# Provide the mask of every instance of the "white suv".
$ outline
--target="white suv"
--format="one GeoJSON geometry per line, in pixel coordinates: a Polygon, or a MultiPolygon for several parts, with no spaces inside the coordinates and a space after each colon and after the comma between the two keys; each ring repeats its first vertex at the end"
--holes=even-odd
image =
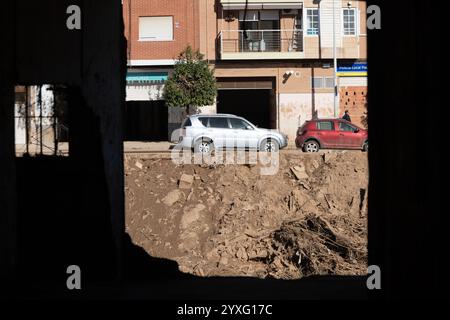
{"type": "Polygon", "coordinates": [[[191,148],[196,152],[205,153],[209,153],[216,149],[242,148],[249,149],[255,149],[266,152],[277,151],[287,146],[288,142],[287,136],[276,131],[267,129],[262,129],[257,127],[245,119],[234,115],[224,114],[217,114],[215,115],[194,115],[187,117],[184,121],[180,130],[179,143],[182,148],[191,148]]]}

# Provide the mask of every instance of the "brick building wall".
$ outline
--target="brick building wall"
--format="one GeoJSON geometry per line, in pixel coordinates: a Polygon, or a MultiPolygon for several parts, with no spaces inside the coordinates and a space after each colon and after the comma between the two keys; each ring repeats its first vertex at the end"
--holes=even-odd
{"type": "Polygon", "coordinates": [[[181,51],[189,44],[197,50],[199,47],[199,39],[200,35],[199,28],[199,5],[197,0],[161,0],[157,1],[143,0],[123,0],[123,12],[125,28],[125,36],[128,41],[128,60],[159,60],[176,59],[181,51]],[[139,41],[139,17],[144,17],[147,16],[173,16],[173,41],[139,41]]]}
{"type": "Polygon", "coordinates": [[[362,118],[367,110],[366,107],[367,101],[367,86],[350,86],[346,87],[340,87],[340,117],[344,114],[345,110],[348,110],[350,114],[353,123],[363,128],[362,118]]]}

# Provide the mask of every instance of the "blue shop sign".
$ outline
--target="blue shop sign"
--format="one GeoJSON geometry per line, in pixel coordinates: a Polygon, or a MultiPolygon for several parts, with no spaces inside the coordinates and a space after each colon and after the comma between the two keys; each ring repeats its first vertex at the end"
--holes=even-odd
{"type": "Polygon", "coordinates": [[[363,62],[358,62],[356,63],[348,64],[344,64],[338,65],[337,72],[337,76],[345,77],[346,76],[350,77],[353,76],[367,76],[368,74],[368,70],[367,63],[363,62]]]}

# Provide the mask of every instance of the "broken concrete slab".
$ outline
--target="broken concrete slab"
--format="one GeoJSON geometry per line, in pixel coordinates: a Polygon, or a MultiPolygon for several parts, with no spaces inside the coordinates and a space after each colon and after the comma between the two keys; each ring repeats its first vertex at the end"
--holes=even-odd
{"type": "Polygon", "coordinates": [[[141,162],[137,161],[136,160],[135,166],[141,170],[143,169],[143,164],[141,162]]]}
{"type": "Polygon", "coordinates": [[[324,154],[323,157],[325,163],[329,163],[333,161],[337,157],[336,153],[332,152],[328,152],[324,154]]]}
{"type": "Polygon", "coordinates": [[[292,172],[298,181],[299,180],[308,179],[309,176],[308,175],[306,172],[306,171],[305,167],[295,166],[290,168],[292,172]]]}
{"type": "Polygon", "coordinates": [[[191,189],[192,186],[194,182],[194,176],[185,174],[184,174],[180,177],[179,184],[179,188],[182,189],[191,189]]]}

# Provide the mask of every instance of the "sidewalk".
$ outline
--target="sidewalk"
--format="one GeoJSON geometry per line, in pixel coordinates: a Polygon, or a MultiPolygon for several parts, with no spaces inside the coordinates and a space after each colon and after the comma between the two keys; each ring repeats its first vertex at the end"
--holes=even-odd
{"type": "Polygon", "coordinates": [[[124,152],[127,153],[163,153],[170,152],[171,150],[175,145],[175,144],[168,142],[143,142],[131,141],[128,141],[124,142],[124,152]]]}
{"type": "MultiPolygon", "coordinates": [[[[176,144],[168,142],[142,142],[128,141],[124,143],[124,153],[161,153],[170,152],[171,150],[176,144]]],[[[283,150],[298,150],[294,144],[290,144],[283,150]]]]}

